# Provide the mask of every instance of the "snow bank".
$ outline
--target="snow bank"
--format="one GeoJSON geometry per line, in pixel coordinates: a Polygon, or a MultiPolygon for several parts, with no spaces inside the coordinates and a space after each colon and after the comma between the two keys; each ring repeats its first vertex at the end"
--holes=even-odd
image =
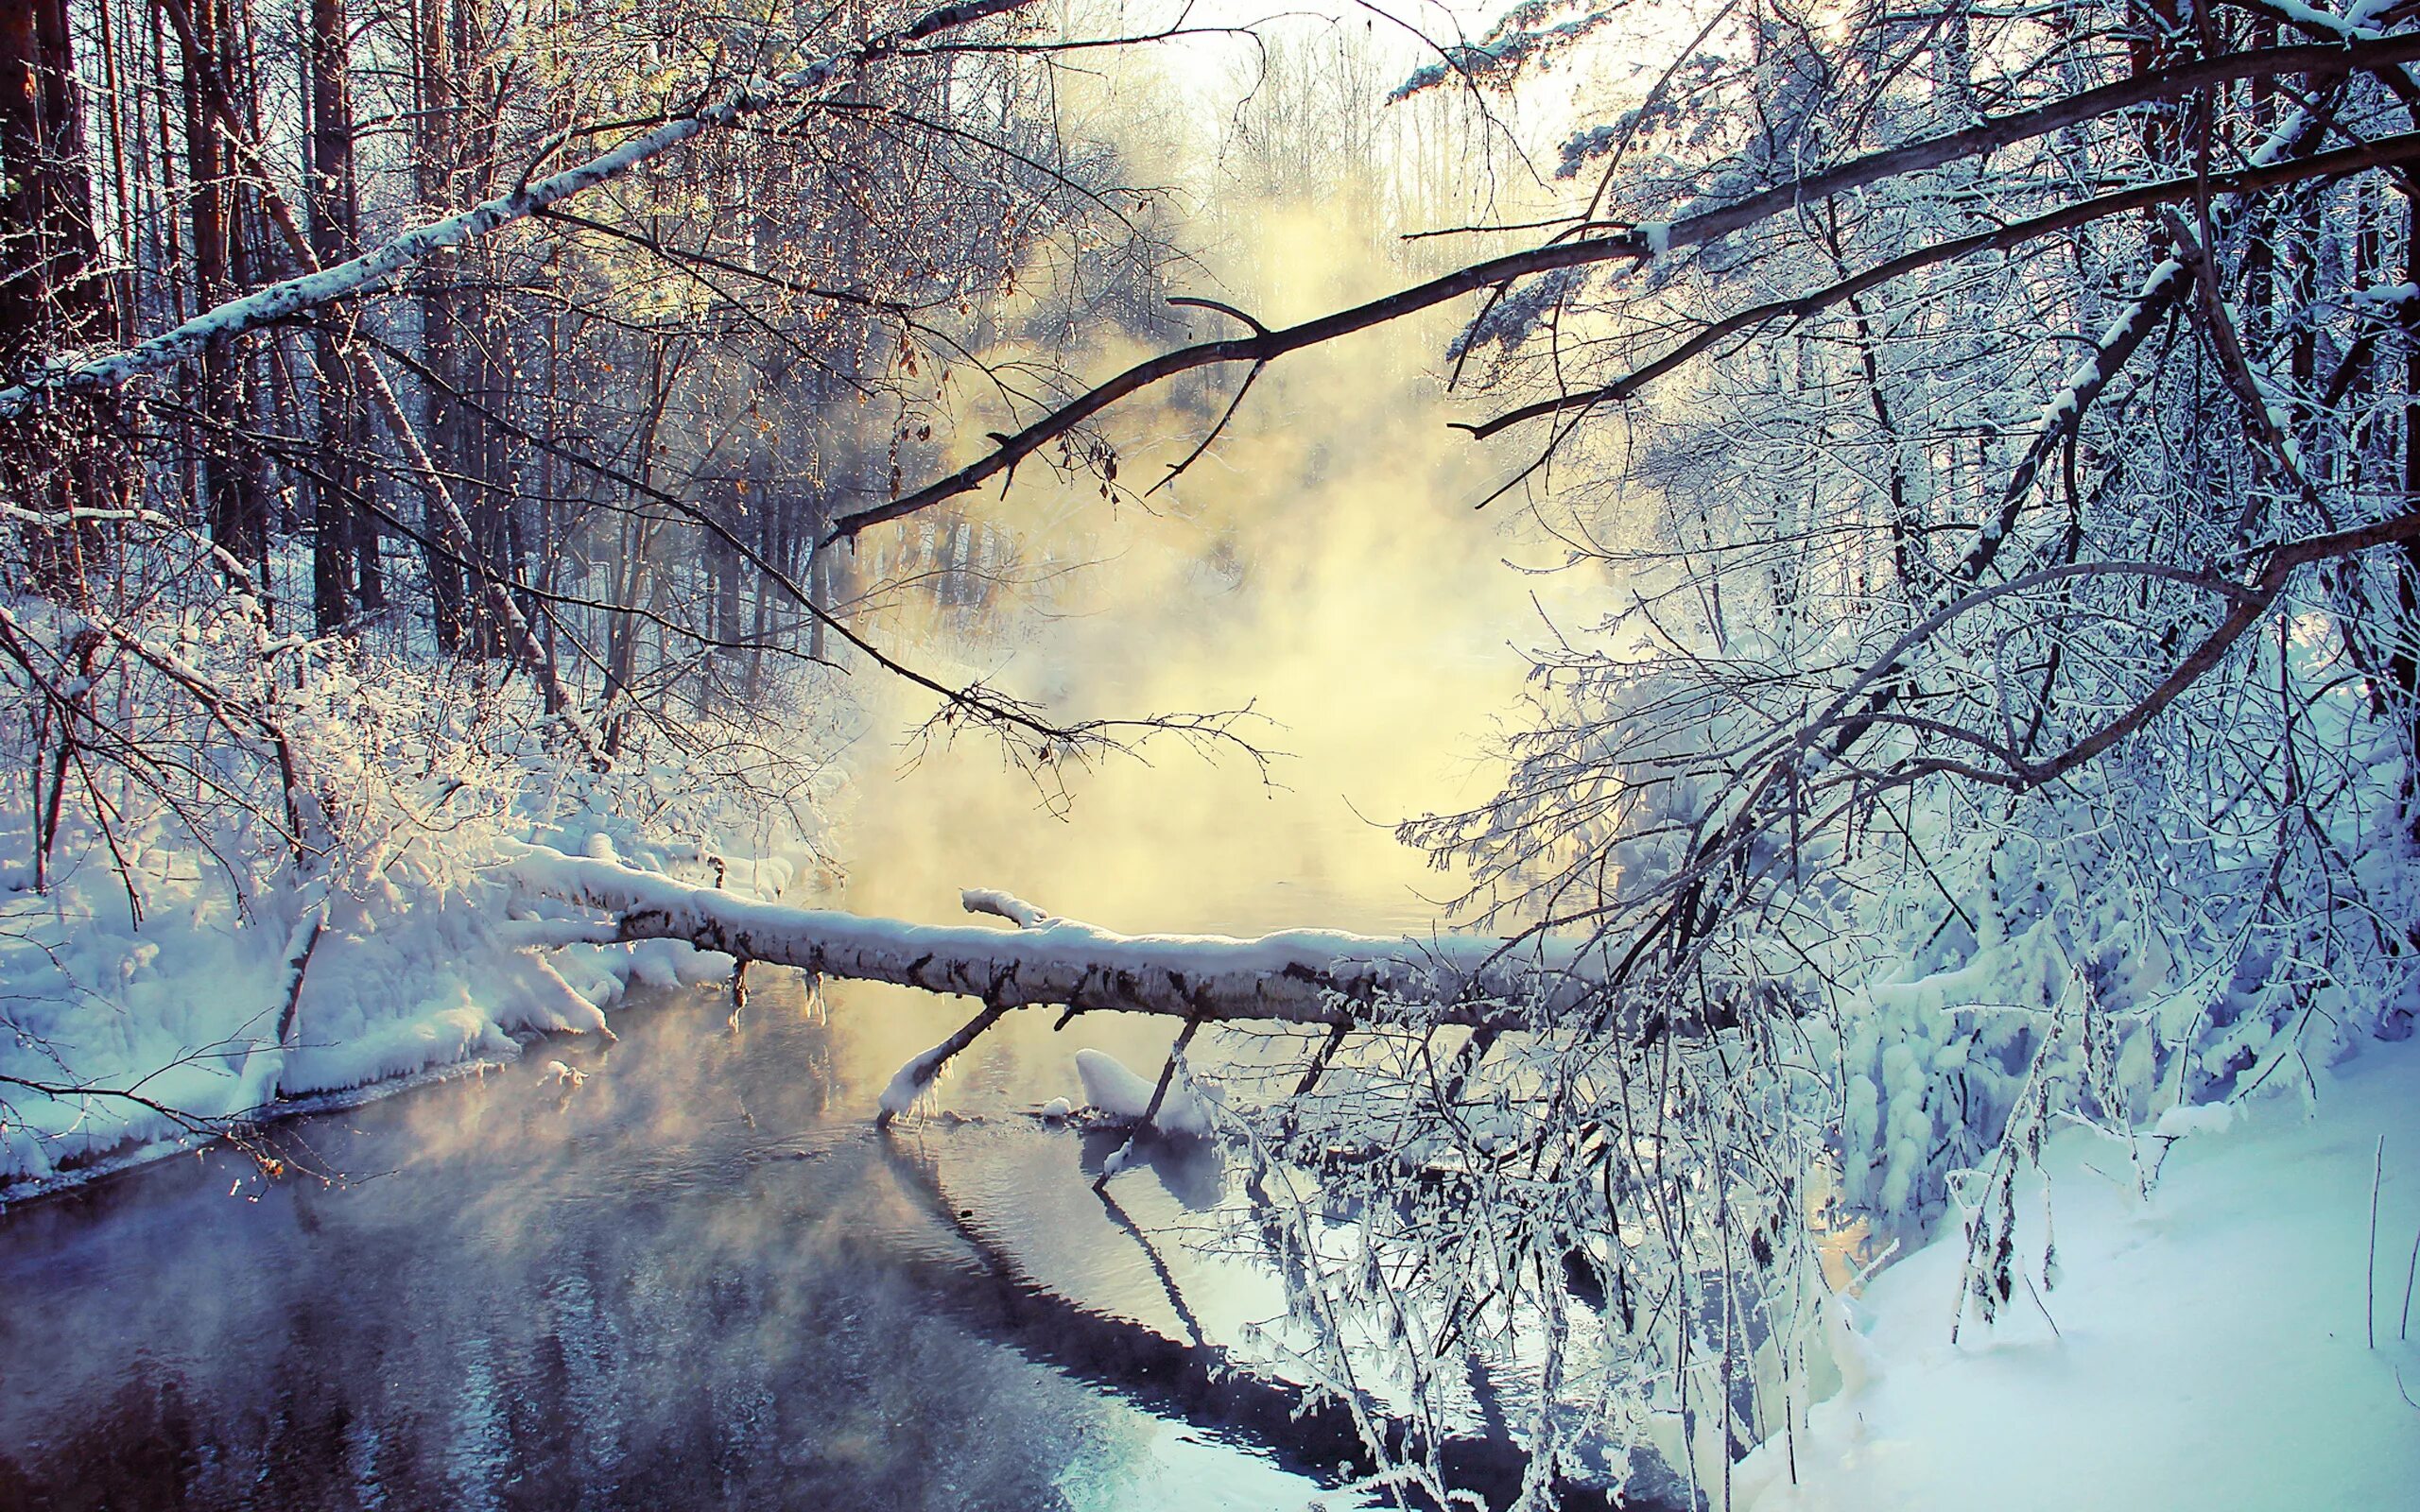
{"type": "MultiPolygon", "coordinates": [[[[79,789],[38,879],[26,788],[0,782],[0,1194],[12,1196],[155,1143],[164,1151],[201,1131],[285,1104],[519,1054],[518,1036],[607,1032],[605,1012],[633,982],[665,987],[728,974],[732,961],[675,939],[617,943],[571,907],[519,898],[501,869],[507,850],[537,839],[607,859],[616,869],[776,894],[814,859],[805,831],[837,789],[838,774],[801,775],[775,816],[750,792],[751,772],[693,754],[657,761],[635,746],[613,773],[596,773],[544,745],[520,685],[468,697],[441,670],[331,649],[298,663],[275,703],[297,774],[289,789],[257,754],[210,747],[218,788],[246,798],[176,807],[125,782],[111,788],[112,830],[100,832],[79,789]],[[300,848],[276,822],[297,813],[312,842],[300,848]]],[[[0,751],[21,771],[31,765],[23,713],[0,704],[0,751]]],[[[245,648],[214,621],[193,638],[234,657],[245,648]]],[[[811,718],[801,724],[800,752],[820,738],[811,718]]]]}
{"type": "MultiPolygon", "coordinates": [[[[1947,1342],[1959,1293],[1962,1243],[1956,1232],[1881,1272],[1856,1309],[1863,1381],[1815,1409],[1794,1447],[1797,1485],[1789,1484],[1792,1446],[1770,1442],[1738,1468],[1739,1504],[1763,1512],[1863,1512],[2066,1508],[2381,1508],[2412,1505],[2420,1480],[2420,1346],[2401,1337],[2408,1263],[2420,1232],[2420,1054],[2383,1048],[2322,1083],[2317,1116],[2306,1120],[2298,1104],[2273,1097],[2229,1120],[2198,1108],[2162,1121],[2159,1135],[2175,1136],[2148,1203],[2137,1201],[2123,1143],[2079,1128],[2058,1135],[2045,1153],[2057,1249],[2041,1310],[2020,1293],[1989,1330],[1970,1319],[1961,1346],[1947,1342]],[[2373,1165],[2384,1138],[2376,1255],[2369,1245],[2373,1165]],[[2375,1267],[2377,1349],[2369,1348],[2364,1318],[2375,1267]]],[[[2019,1239],[2036,1288],[2043,1286],[2042,1191],[2018,1198],[2034,1218],[2019,1239]]]]}
{"type": "MultiPolygon", "coordinates": [[[[146,917],[136,924],[107,870],[88,860],[47,895],[0,893],[0,1188],[44,1180],[144,1142],[181,1140],[198,1126],[252,1115],[281,1101],[356,1089],[454,1064],[518,1055],[517,1034],[609,1032],[604,1010],[634,981],[662,986],[726,974],[731,963],[677,941],[568,945],[547,955],[527,942],[528,923],[508,919],[502,886],[449,894],[385,885],[337,897],[312,935],[313,903],[296,897],[257,899],[242,913],[219,876],[164,850],[148,858],[146,917]],[[298,989],[288,954],[300,939],[312,941],[298,989]],[[292,1025],[280,1041],[289,998],[292,1025]]],[[[25,839],[0,824],[0,847],[25,839]]]]}

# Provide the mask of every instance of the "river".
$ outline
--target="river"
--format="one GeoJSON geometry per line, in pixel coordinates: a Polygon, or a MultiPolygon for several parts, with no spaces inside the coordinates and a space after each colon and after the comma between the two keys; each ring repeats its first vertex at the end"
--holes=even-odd
{"type": "MultiPolygon", "coordinates": [[[[1090,1183],[1110,1145],[1030,1116],[1051,1095],[1079,1096],[1071,1053],[1098,1046],[1149,1071],[1170,1038],[1167,1022],[1094,1015],[1056,1035],[1044,1016],[1013,1017],[952,1068],[935,1118],[887,1139],[869,1126],[878,1090],[899,1064],[967,1016],[968,1005],[863,984],[835,984],[819,1003],[795,974],[759,970],[744,1012],[718,988],[639,994],[614,1011],[619,1043],[550,1040],[505,1068],[280,1125],[260,1155],[216,1147],[0,1214],[0,1507],[1269,1507],[1304,1505],[1333,1479],[1334,1423],[1288,1421],[1292,1399],[1210,1380],[1195,1341],[1232,1344],[1283,1308],[1270,1279],[1187,1244],[1228,1194],[1216,1152],[1165,1153],[1098,1196],[1090,1183]]],[[[1163,519],[1119,543],[1078,611],[958,626],[926,646],[1080,713],[1254,705],[1253,738],[1287,756],[1268,775],[1234,752],[1213,762],[1166,741],[1074,778],[1068,808],[978,741],[915,754],[894,744],[910,710],[877,705],[850,754],[856,790],[837,837],[839,905],[908,918],[949,918],[959,885],[1004,886],[1059,912],[1119,929],[1247,933],[1293,924],[1423,932],[1451,886],[1374,821],[1484,795],[1478,737],[1517,689],[1529,587],[1495,563],[1501,541],[1467,512],[1409,517],[1400,448],[1236,548],[1232,509],[1163,519]]]]}

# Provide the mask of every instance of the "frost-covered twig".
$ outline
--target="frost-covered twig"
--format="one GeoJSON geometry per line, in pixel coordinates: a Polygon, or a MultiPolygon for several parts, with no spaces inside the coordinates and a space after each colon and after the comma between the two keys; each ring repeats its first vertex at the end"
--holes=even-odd
{"type": "Polygon", "coordinates": [[[2415,1228],[2415,1234],[2407,1266],[2407,1281],[2398,1332],[2398,1341],[2408,1343],[2410,1315],[2414,1293],[2414,1282],[2420,1280],[2420,1228],[2415,1228]]]}
{"type": "Polygon", "coordinates": [[[2367,1347],[2373,1351],[2376,1348],[2375,1307],[2376,1296],[2376,1256],[2378,1221],[2379,1194],[2382,1183],[2384,1135],[2378,1137],[2374,1157],[2374,1173],[2369,1213],[2369,1237],[2365,1259],[2365,1332],[2367,1347]]]}
{"type": "Polygon", "coordinates": [[[772,79],[754,77],[708,105],[636,136],[562,172],[412,231],[345,263],[274,284],[213,308],[123,352],[71,366],[46,378],[0,390],[0,418],[22,413],[47,393],[64,390],[107,390],[180,363],[212,342],[255,331],[355,294],[408,270],[434,253],[471,243],[501,227],[603,184],[698,136],[810,95],[854,68],[892,55],[924,39],[1024,8],[1033,0],[968,0],[935,9],[908,26],[841,52],[819,58],[772,79]]]}

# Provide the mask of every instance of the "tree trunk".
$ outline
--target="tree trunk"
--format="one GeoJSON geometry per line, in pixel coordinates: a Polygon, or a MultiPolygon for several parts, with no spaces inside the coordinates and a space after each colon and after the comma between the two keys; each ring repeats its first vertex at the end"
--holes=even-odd
{"type": "MultiPolygon", "coordinates": [[[[440,215],[452,208],[452,142],[453,81],[442,0],[421,0],[415,9],[416,118],[414,144],[415,186],[424,215],[440,215]]],[[[433,510],[424,519],[424,557],[430,588],[435,638],[440,650],[451,656],[463,646],[468,624],[468,601],[461,565],[441,548],[442,535],[433,510]]],[[[452,281],[456,257],[450,252],[432,256],[421,278],[421,349],[445,383],[458,387],[452,281]]],[[[424,431],[430,453],[449,467],[460,452],[457,433],[458,409],[442,387],[427,386],[424,431]]]]}
{"type": "MultiPolygon", "coordinates": [[[[233,297],[238,291],[243,232],[238,185],[232,146],[216,103],[233,77],[233,25],[228,0],[199,0],[188,9],[189,30],[179,33],[184,45],[185,128],[190,179],[191,242],[197,305],[205,308],[233,297]]],[[[246,415],[239,362],[231,340],[223,337],[206,343],[199,356],[198,409],[204,418],[199,488],[212,538],[238,561],[249,565],[262,560],[268,531],[266,505],[238,434],[246,415]]]]}
{"type": "MultiPolygon", "coordinates": [[[[346,345],[354,307],[348,303],[322,308],[312,335],[319,401],[318,468],[314,490],[313,603],[320,633],[335,633],[348,622],[354,605],[363,478],[357,460],[361,429],[346,345]]],[[[310,0],[307,60],[309,85],[308,182],[309,241],[322,267],[346,259],[355,239],[355,190],[349,83],[349,37],[344,0],[310,0]]]]}
{"type": "MultiPolygon", "coordinates": [[[[9,0],[0,6],[0,369],[14,378],[61,350],[106,338],[118,326],[109,281],[101,274],[66,0],[9,0]]],[[[125,477],[116,428],[107,402],[70,397],[37,404],[0,423],[0,496],[47,515],[116,503],[125,477]]],[[[37,591],[78,602],[89,593],[102,537],[95,524],[63,523],[32,528],[26,537],[27,582],[37,591]]]]}
{"type": "Polygon", "coordinates": [[[875,981],[977,998],[994,1006],[1059,1006],[1083,1011],[1145,1012],[1203,1021],[1376,1025],[1386,1021],[1373,1002],[1380,996],[1427,1006],[1422,1023],[1517,1030],[1540,1027],[1591,991],[1587,954],[1564,943],[1461,936],[1391,939],[1308,928],[1245,940],[1192,936],[1126,936],[1056,918],[1003,894],[973,889],[960,895],[966,910],[1011,919],[1018,929],[927,925],[754,902],[730,890],[694,886],[609,862],[530,846],[506,870],[522,892],[611,911],[616,921],[578,937],[683,939],[703,949],[847,979],[875,981]]]}
{"type": "Polygon", "coordinates": [[[101,337],[113,327],[107,283],[96,274],[98,253],[66,0],[15,0],[0,10],[0,205],[6,208],[5,228],[0,228],[0,264],[10,275],[0,281],[0,358],[14,366],[70,342],[101,337]]]}

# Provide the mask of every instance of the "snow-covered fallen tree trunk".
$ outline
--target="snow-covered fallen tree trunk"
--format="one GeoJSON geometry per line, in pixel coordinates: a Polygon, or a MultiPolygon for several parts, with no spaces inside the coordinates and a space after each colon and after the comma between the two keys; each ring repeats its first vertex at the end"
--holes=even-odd
{"type": "Polygon", "coordinates": [[[1411,940],[1305,928],[1244,939],[1210,936],[1125,935],[1053,917],[1002,894],[974,890],[961,899],[971,911],[998,915],[1021,926],[1008,931],[982,925],[928,925],[764,902],[596,860],[532,846],[509,864],[511,882],[527,894],[604,910],[615,916],[613,938],[674,938],[746,960],[792,966],[826,976],[888,983],[978,999],[994,1009],[1037,1006],[1157,1013],[1201,1022],[1256,1021],[1331,1025],[1378,1022],[1377,1004],[1414,1006],[1423,1023],[1518,1030],[1585,993],[1588,972],[1577,950],[1557,942],[1451,936],[1411,940]]]}

